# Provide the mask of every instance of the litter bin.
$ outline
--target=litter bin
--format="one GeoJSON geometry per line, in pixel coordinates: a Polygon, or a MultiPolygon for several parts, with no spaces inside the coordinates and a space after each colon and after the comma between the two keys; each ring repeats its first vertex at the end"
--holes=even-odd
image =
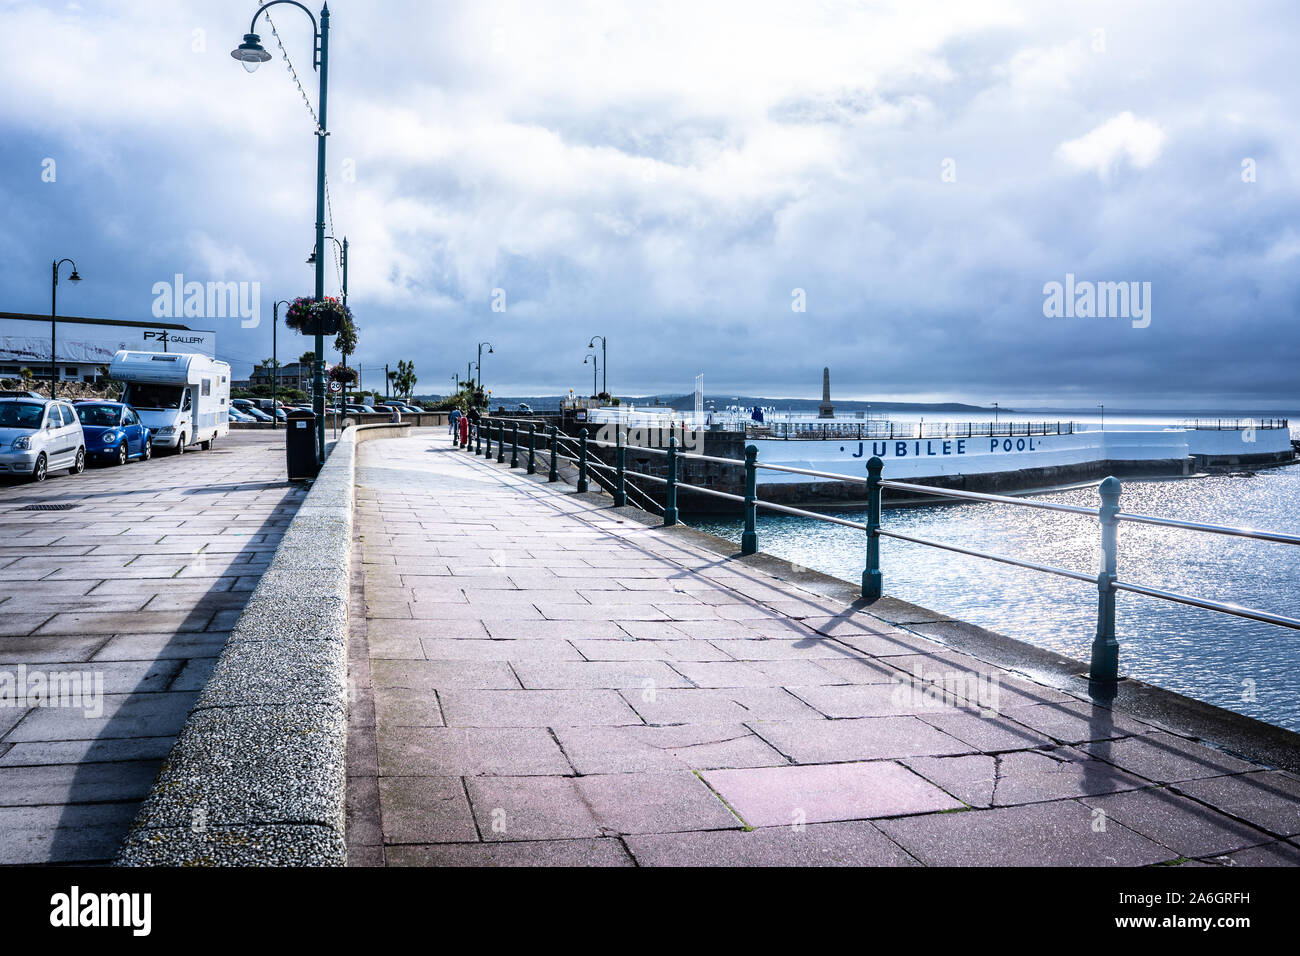
{"type": "Polygon", "coordinates": [[[304,410],[296,410],[288,413],[286,417],[286,448],[288,479],[292,481],[314,479],[318,472],[317,438],[316,417],[312,411],[304,410]]]}

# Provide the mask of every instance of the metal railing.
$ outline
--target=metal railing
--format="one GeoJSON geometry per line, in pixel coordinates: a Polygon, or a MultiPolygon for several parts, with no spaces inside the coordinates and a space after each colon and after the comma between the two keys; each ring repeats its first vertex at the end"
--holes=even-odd
{"type": "MultiPolygon", "coordinates": [[[[632,445],[637,453],[661,454],[667,457],[667,477],[626,470],[626,444],[617,430],[615,443],[590,439],[584,427],[575,441],[551,426],[547,444],[550,458],[549,482],[558,481],[557,462],[565,458],[578,466],[578,491],[588,491],[588,476],[592,467],[614,474],[600,482],[619,504],[629,502],[629,488],[640,501],[632,502],[646,510],[642,501],[650,502],[669,526],[679,523],[678,492],[682,485],[694,492],[742,504],[745,513],[740,549],[743,556],[757,553],[756,515],[759,508],[864,531],[866,558],[861,584],[861,596],[870,603],[884,595],[879,541],[888,538],[1097,585],[1098,613],[1088,677],[1094,684],[1113,685],[1118,679],[1119,646],[1115,631],[1115,594],[1123,591],[1300,631],[1300,619],[1122,580],[1118,576],[1118,525],[1127,522],[1300,546],[1300,535],[1255,529],[1222,526],[1120,511],[1121,482],[1112,476],[1099,483],[1100,508],[1090,508],[1032,499],[940,488],[882,478],[884,463],[878,456],[868,460],[864,478],[790,466],[760,464],[756,446],[747,446],[744,461],[682,451],[672,435],[667,448],[632,445]],[[883,490],[1001,504],[1094,517],[1098,520],[1102,565],[1096,575],[892,531],[882,526],[883,490]],[[867,492],[867,521],[860,522],[758,499],[756,474],[759,469],[864,484],[867,492]],[[715,463],[744,469],[744,495],[740,495],[682,482],[678,463],[684,459],[715,463]],[[661,507],[628,481],[630,477],[665,485],[665,505],[661,507]],[[615,448],[615,466],[610,466],[591,456],[590,445],[615,448]],[[576,455],[565,455],[560,447],[576,445],[576,455]]],[[[507,422],[497,419],[498,462],[503,461],[507,422]]],[[[518,422],[511,426],[512,468],[518,463],[518,422]]],[[[534,472],[535,433],[530,427],[528,450],[529,474],[534,472]]],[[[492,427],[489,423],[487,452],[490,458],[492,427]]]]}
{"type": "Polygon", "coordinates": [[[1288,419],[1218,419],[1214,420],[1195,419],[1181,421],[1181,427],[1196,430],[1229,431],[1290,429],[1288,419]]]}
{"type": "Polygon", "coordinates": [[[837,440],[906,439],[950,439],[980,437],[1031,437],[1072,434],[1078,429],[1074,422],[919,422],[913,423],[884,420],[865,420],[857,422],[833,421],[794,421],[762,423],[752,421],[744,423],[747,437],[786,440],[837,440]]]}

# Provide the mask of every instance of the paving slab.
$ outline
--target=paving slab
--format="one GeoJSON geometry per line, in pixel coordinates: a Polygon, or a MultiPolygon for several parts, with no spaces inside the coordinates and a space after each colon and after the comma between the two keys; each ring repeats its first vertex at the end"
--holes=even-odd
{"type": "Polygon", "coordinates": [[[701,775],[748,825],[761,827],[876,818],[963,808],[964,804],[901,765],[890,761],[707,771],[701,775]]]}
{"type": "Polygon", "coordinates": [[[128,469],[88,469],[83,475],[23,488],[21,496],[0,496],[0,541],[21,542],[22,559],[4,568],[0,590],[8,620],[0,622],[0,671],[21,665],[47,672],[85,671],[102,681],[102,713],[90,717],[84,708],[56,707],[25,709],[16,722],[0,711],[0,832],[5,832],[0,862],[23,864],[51,862],[105,863],[113,859],[151,783],[229,636],[229,631],[303,497],[303,490],[284,481],[283,435],[245,431],[218,443],[212,451],[131,465],[128,469]],[[73,504],[72,512],[38,517],[15,510],[27,502],[73,504]],[[29,629],[30,614],[46,612],[44,621],[29,629]]]}
{"type": "Polygon", "coordinates": [[[882,832],[923,864],[933,866],[1079,866],[1083,865],[1142,866],[1175,860],[1177,854],[1113,820],[1098,828],[1099,818],[1091,808],[1077,801],[1066,800],[1016,807],[937,814],[877,821],[882,832]]]}
{"type": "Polygon", "coordinates": [[[918,862],[868,821],[856,821],[799,826],[767,827],[746,831],[709,831],[627,836],[625,841],[639,865],[680,867],[715,866],[735,867],[740,866],[804,867],[821,866],[918,866],[918,862]]]}
{"type": "Polygon", "coordinates": [[[357,567],[349,669],[353,686],[348,765],[351,865],[1149,865],[1249,865],[1287,858],[1295,780],[996,666],[945,644],[945,619],[890,600],[845,605],[703,548],[695,537],[641,523],[593,499],[451,447],[432,432],[358,448],[356,526],[357,567]],[[934,625],[931,636],[907,629],[934,625]]]}

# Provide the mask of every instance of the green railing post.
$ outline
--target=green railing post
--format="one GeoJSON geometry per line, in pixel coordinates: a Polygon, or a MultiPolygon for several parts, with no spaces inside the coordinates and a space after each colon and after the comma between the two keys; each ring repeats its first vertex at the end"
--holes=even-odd
{"type": "Polygon", "coordinates": [[[1105,479],[1099,487],[1101,502],[1099,518],[1101,530],[1101,565],[1098,576],[1098,620],[1095,638],[1092,646],[1089,676],[1090,683],[1113,686],[1118,679],[1119,646],[1115,635],[1115,583],[1117,575],[1117,531],[1121,482],[1112,476],[1105,479]]]}
{"type": "Polygon", "coordinates": [[[476,456],[480,456],[483,454],[482,433],[482,420],[481,417],[474,427],[475,451],[476,456]]]}
{"type": "Polygon", "coordinates": [[[492,421],[489,419],[482,424],[486,427],[486,443],[484,453],[484,458],[490,458],[492,454],[492,421]]]}
{"type": "Polygon", "coordinates": [[[614,506],[619,507],[626,506],[627,502],[625,479],[625,447],[622,443],[621,429],[616,422],[616,479],[612,497],[614,506]]]}
{"type": "Polygon", "coordinates": [[[558,481],[558,448],[557,427],[551,424],[549,431],[549,439],[550,461],[548,476],[548,482],[554,483],[558,481]]]}
{"type": "Polygon", "coordinates": [[[536,452],[535,442],[536,434],[536,428],[535,423],[530,422],[528,426],[528,453],[527,474],[531,475],[536,473],[536,464],[535,460],[536,452]]]}
{"type": "Polygon", "coordinates": [[[586,428],[582,428],[579,433],[579,467],[577,489],[578,493],[586,493],[589,489],[587,474],[587,432],[586,428]]]}
{"type": "Polygon", "coordinates": [[[675,436],[671,436],[667,452],[667,476],[664,519],[664,525],[675,525],[678,521],[677,494],[677,441],[675,436]]]}
{"type": "Polygon", "coordinates": [[[497,463],[504,463],[505,459],[505,424],[503,420],[498,423],[498,437],[497,463]]]}
{"type": "Polygon", "coordinates": [[[745,523],[741,551],[742,555],[751,555],[757,552],[756,536],[756,460],[758,452],[756,446],[750,445],[745,448],[745,523]]]}
{"type": "Polygon", "coordinates": [[[512,444],[510,465],[511,469],[519,467],[519,460],[518,456],[519,446],[519,442],[518,421],[513,421],[511,428],[511,438],[512,444]]]}
{"type": "Polygon", "coordinates": [[[883,587],[879,551],[879,530],[881,526],[881,504],[882,490],[880,485],[883,467],[883,462],[881,458],[873,456],[867,463],[868,479],[867,487],[868,503],[866,528],[867,540],[867,558],[862,580],[862,596],[864,600],[875,601],[882,596],[883,587]]]}

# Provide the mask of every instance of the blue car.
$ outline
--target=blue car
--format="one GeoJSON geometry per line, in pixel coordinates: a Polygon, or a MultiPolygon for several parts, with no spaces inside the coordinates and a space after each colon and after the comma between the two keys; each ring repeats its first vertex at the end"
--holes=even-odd
{"type": "Polygon", "coordinates": [[[131,460],[149,460],[152,456],[152,436],[149,428],[144,426],[135,410],[129,405],[116,402],[82,400],[76,403],[75,408],[83,429],[87,457],[96,462],[122,465],[131,460]]]}

